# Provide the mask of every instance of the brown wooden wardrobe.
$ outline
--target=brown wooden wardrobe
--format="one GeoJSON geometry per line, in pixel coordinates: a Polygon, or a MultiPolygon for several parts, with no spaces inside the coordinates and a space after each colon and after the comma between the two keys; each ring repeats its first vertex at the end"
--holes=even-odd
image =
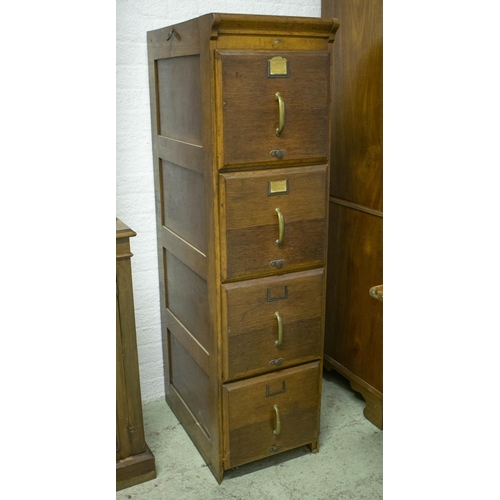
{"type": "Polygon", "coordinates": [[[382,0],[322,0],[322,18],[338,18],[340,25],[333,48],[332,116],[329,238],[324,356],[324,367],[338,371],[349,380],[353,389],[362,395],[366,403],[364,415],[378,427],[382,429],[383,397],[383,377],[382,301],[369,294],[372,288],[382,284],[382,25],[382,0]]]}

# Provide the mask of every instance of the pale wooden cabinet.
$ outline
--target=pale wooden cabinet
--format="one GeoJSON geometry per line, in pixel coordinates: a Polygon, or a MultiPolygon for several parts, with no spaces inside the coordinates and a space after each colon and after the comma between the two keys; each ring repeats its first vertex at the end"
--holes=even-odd
{"type": "Polygon", "coordinates": [[[131,265],[130,238],[136,236],[135,232],[118,219],[116,219],[116,411],[116,489],[120,490],[156,477],[155,458],[145,442],[143,419],[136,337],[131,265]]]}
{"type": "Polygon", "coordinates": [[[312,18],[210,14],[183,23],[147,33],[148,48],[159,272],[166,399],[219,482],[225,470],[305,444],[314,452],[318,449],[323,353],[328,219],[331,49],[338,21],[312,18]]]}

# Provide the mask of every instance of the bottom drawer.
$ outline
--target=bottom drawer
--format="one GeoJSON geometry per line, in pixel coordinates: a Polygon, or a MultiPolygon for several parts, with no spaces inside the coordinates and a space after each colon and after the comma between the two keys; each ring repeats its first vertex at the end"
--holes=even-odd
{"type": "Polygon", "coordinates": [[[225,453],[224,469],[227,469],[316,441],[319,433],[320,385],[319,361],[265,375],[223,385],[225,453]]]}

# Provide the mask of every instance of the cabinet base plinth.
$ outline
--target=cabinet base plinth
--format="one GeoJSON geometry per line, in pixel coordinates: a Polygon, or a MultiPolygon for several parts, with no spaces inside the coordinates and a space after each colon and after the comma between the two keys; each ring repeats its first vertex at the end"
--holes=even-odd
{"type": "Polygon", "coordinates": [[[116,462],[116,491],[118,491],[143,482],[156,478],[155,457],[147,446],[146,452],[116,462]]]}

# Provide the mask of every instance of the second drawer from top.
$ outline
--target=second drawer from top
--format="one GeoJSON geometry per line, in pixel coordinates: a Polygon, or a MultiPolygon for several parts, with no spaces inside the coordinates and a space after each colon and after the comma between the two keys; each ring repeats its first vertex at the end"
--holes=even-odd
{"type": "Polygon", "coordinates": [[[316,165],[314,166],[226,173],[220,174],[221,232],[221,273],[223,281],[256,277],[276,274],[323,266],[325,262],[325,255],[327,199],[327,165],[316,165]]]}

